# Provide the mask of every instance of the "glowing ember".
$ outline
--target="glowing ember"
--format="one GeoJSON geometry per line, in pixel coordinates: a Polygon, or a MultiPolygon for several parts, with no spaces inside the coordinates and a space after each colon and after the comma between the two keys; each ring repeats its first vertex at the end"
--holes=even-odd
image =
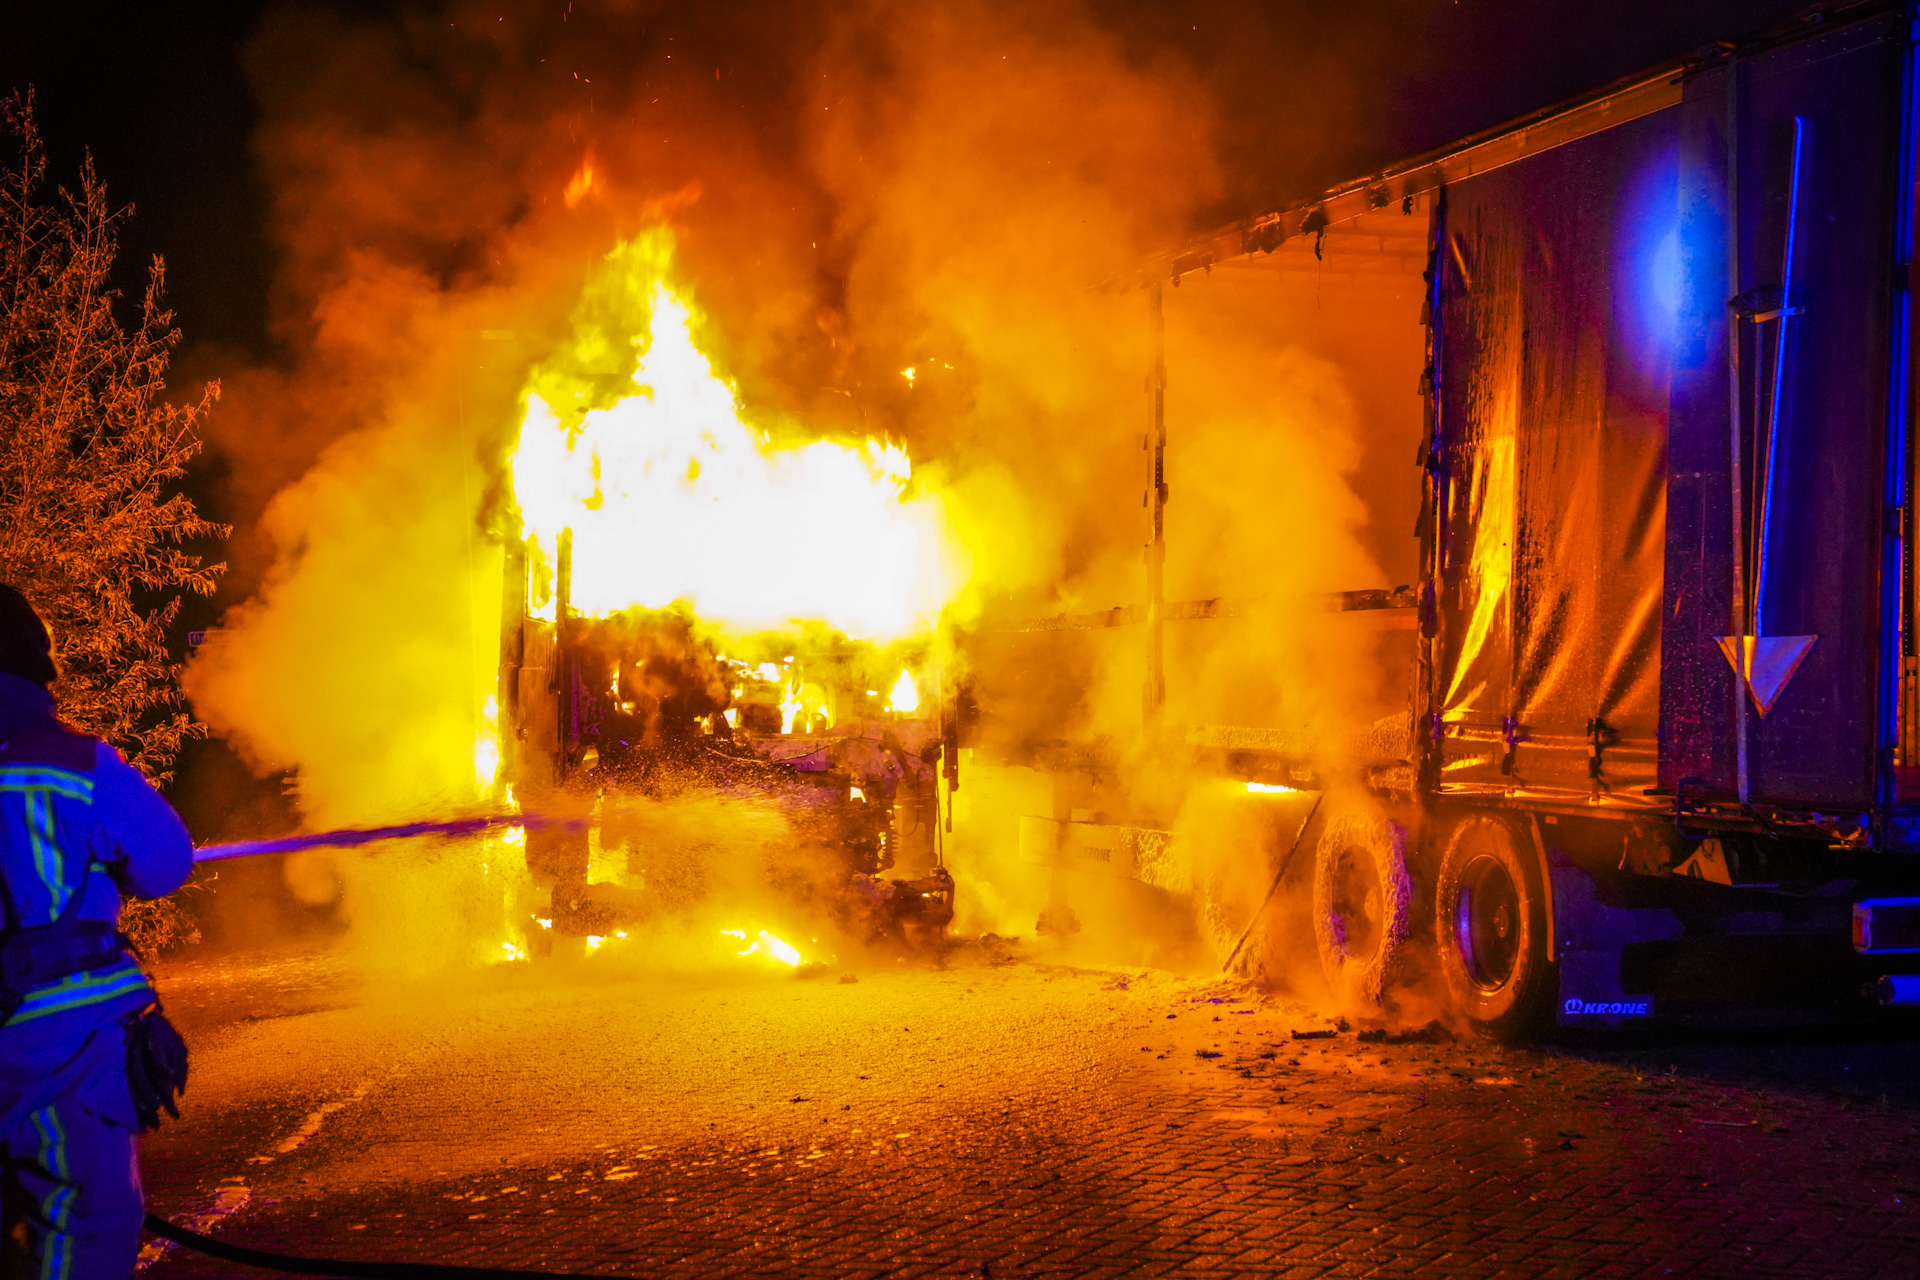
{"type": "Polygon", "coordinates": [[[694,342],[699,315],[666,281],[673,241],[662,227],[616,249],[578,317],[573,345],[531,379],[511,470],[525,538],[553,566],[562,530],[572,530],[571,601],[584,616],[604,616],[634,606],[658,608],[683,601],[705,620],[758,630],[780,629],[799,620],[823,621],[856,639],[894,639],[929,630],[958,584],[957,560],[942,504],[930,494],[908,492],[912,463],[898,445],[870,439],[862,447],[823,440],[782,448],[744,421],[736,394],[694,342]],[[637,314],[621,318],[642,350],[632,392],[605,408],[587,408],[592,383],[557,369],[618,363],[624,333],[613,336],[605,312],[626,299],[637,314]],[[822,548],[858,548],[858,554],[822,554],[822,548]]]}
{"type": "Polygon", "coordinates": [[[527,959],[525,950],[511,942],[503,942],[501,945],[507,961],[520,961],[527,959]]]}
{"type": "Polygon", "coordinates": [[[1268,784],[1250,781],[1245,784],[1246,792],[1254,794],[1299,794],[1299,789],[1277,784],[1268,784]]]}

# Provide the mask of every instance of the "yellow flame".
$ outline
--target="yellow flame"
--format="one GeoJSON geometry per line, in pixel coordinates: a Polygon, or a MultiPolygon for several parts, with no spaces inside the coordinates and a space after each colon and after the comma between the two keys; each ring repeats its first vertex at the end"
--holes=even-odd
{"type": "Polygon", "coordinates": [[[929,630],[958,584],[960,562],[941,503],[931,494],[907,492],[912,465],[902,446],[874,440],[861,447],[824,440],[778,449],[745,421],[735,393],[694,342],[698,314],[666,281],[673,241],[662,227],[616,249],[605,268],[614,278],[583,300],[572,344],[531,379],[511,470],[524,536],[553,565],[561,531],[572,529],[571,604],[587,617],[685,602],[704,620],[757,630],[776,630],[798,621],[822,621],[857,639],[895,639],[929,630]],[[606,407],[589,407],[598,393],[586,371],[623,359],[607,327],[624,321],[642,351],[630,392],[606,407]],[[604,313],[622,301],[639,314],[610,321],[604,313]],[[858,554],[820,554],[822,548],[858,548],[858,554]]]}
{"type": "MultiPolygon", "coordinates": [[[[797,967],[802,961],[801,953],[793,946],[762,928],[753,943],[737,954],[744,956],[761,955],[790,967],[797,967]]],[[[724,935],[745,939],[744,931],[723,930],[724,935]]]]}
{"type": "Polygon", "coordinates": [[[801,698],[801,682],[796,678],[787,685],[785,696],[780,705],[782,717],[782,734],[789,735],[793,733],[796,719],[804,708],[801,698]]]}
{"type": "Polygon", "coordinates": [[[904,668],[889,694],[889,709],[897,713],[911,713],[919,708],[919,694],[909,671],[904,668]]]}
{"type": "Polygon", "coordinates": [[[1299,794],[1298,789],[1278,784],[1270,784],[1248,781],[1245,785],[1246,792],[1254,794],[1299,794]]]}
{"type": "Polygon", "coordinates": [[[482,709],[482,726],[474,745],[473,761],[476,781],[481,789],[491,788],[496,778],[500,762],[498,734],[498,705],[496,696],[490,695],[485,699],[482,709]]]}
{"type": "Polygon", "coordinates": [[[504,952],[506,961],[518,961],[527,959],[525,950],[511,942],[503,942],[501,945],[504,952]]]}
{"type": "Polygon", "coordinates": [[[806,682],[796,669],[792,679],[784,687],[781,708],[783,734],[804,733],[816,733],[832,726],[833,718],[830,700],[824,688],[818,684],[806,682]]]}

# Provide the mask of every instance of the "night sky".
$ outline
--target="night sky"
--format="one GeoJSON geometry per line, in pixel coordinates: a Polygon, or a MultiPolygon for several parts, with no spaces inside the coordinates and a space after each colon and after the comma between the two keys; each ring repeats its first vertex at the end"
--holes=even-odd
{"type": "MultiPolygon", "coordinates": [[[[1230,190],[1213,212],[1223,222],[1449,141],[1708,43],[1786,20],[1805,7],[1799,0],[1433,0],[1422,3],[1246,3],[1242,0],[1162,0],[1146,5],[1097,0],[1092,7],[1143,62],[1175,54],[1203,72],[1222,103],[1230,190]]],[[[271,358],[266,316],[274,255],[263,226],[267,201],[250,152],[257,111],[243,66],[245,44],[269,6],[253,0],[204,0],[192,5],[16,4],[0,7],[0,90],[33,87],[55,179],[68,179],[84,147],[91,150],[114,198],[138,207],[123,236],[123,270],[162,252],[168,262],[169,294],[190,348],[211,348],[271,358]]],[[[357,19],[396,20],[425,13],[426,6],[363,4],[332,7],[357,19]]],[[[655,5],[654,23],[667,30],[704,6],[655,5]]]]}

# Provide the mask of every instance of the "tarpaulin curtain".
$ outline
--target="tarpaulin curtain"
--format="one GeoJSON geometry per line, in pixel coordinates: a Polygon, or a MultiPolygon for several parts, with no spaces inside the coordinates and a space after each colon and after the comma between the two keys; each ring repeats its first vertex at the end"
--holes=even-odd
{"type": "Polygon", "coordinates": [[[1440,670],[1443,786],[1586,794],[1596,789],[1636,796],[1653,782],[1656,757],[1669,363],[1657,296],[1647,302],[1632,259],[1642,251],[1659,258],[1662,215],[1676,206],[1671,113],[1660,113],[1462,182],[1449,192],[1442,295],[1442,429],[1449,482],[1441,571],[1440,670]]]}

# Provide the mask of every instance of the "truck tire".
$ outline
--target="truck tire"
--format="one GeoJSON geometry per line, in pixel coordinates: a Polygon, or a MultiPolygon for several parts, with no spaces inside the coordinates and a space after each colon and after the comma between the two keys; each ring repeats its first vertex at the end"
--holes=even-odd
{"type": "Polygon", "coordinates": [[[1514,823],[1496,815],[1478,814],[1465,818],[1453,829],[1441,859],[1436,886],[1435,937],[1442,983],[1453,1009],[1486,1036],[1505,1040],[1524,1034],[1543,1013],[1552,995],[1553,977],[1547,946],[1546,900],[1539,861],[1514,823]]]}
{"type": "Polygon", "coordinates": [[[1377,812],[1350,811],[1334,815],[1318,843],[1313,881],[1312,920],[1322,968],[1336,999],[1348,1006],[1367,1010],[1381,1007],[1411,925],[1413,892],[1405,858],[1406,830],[1377,812]]]}

